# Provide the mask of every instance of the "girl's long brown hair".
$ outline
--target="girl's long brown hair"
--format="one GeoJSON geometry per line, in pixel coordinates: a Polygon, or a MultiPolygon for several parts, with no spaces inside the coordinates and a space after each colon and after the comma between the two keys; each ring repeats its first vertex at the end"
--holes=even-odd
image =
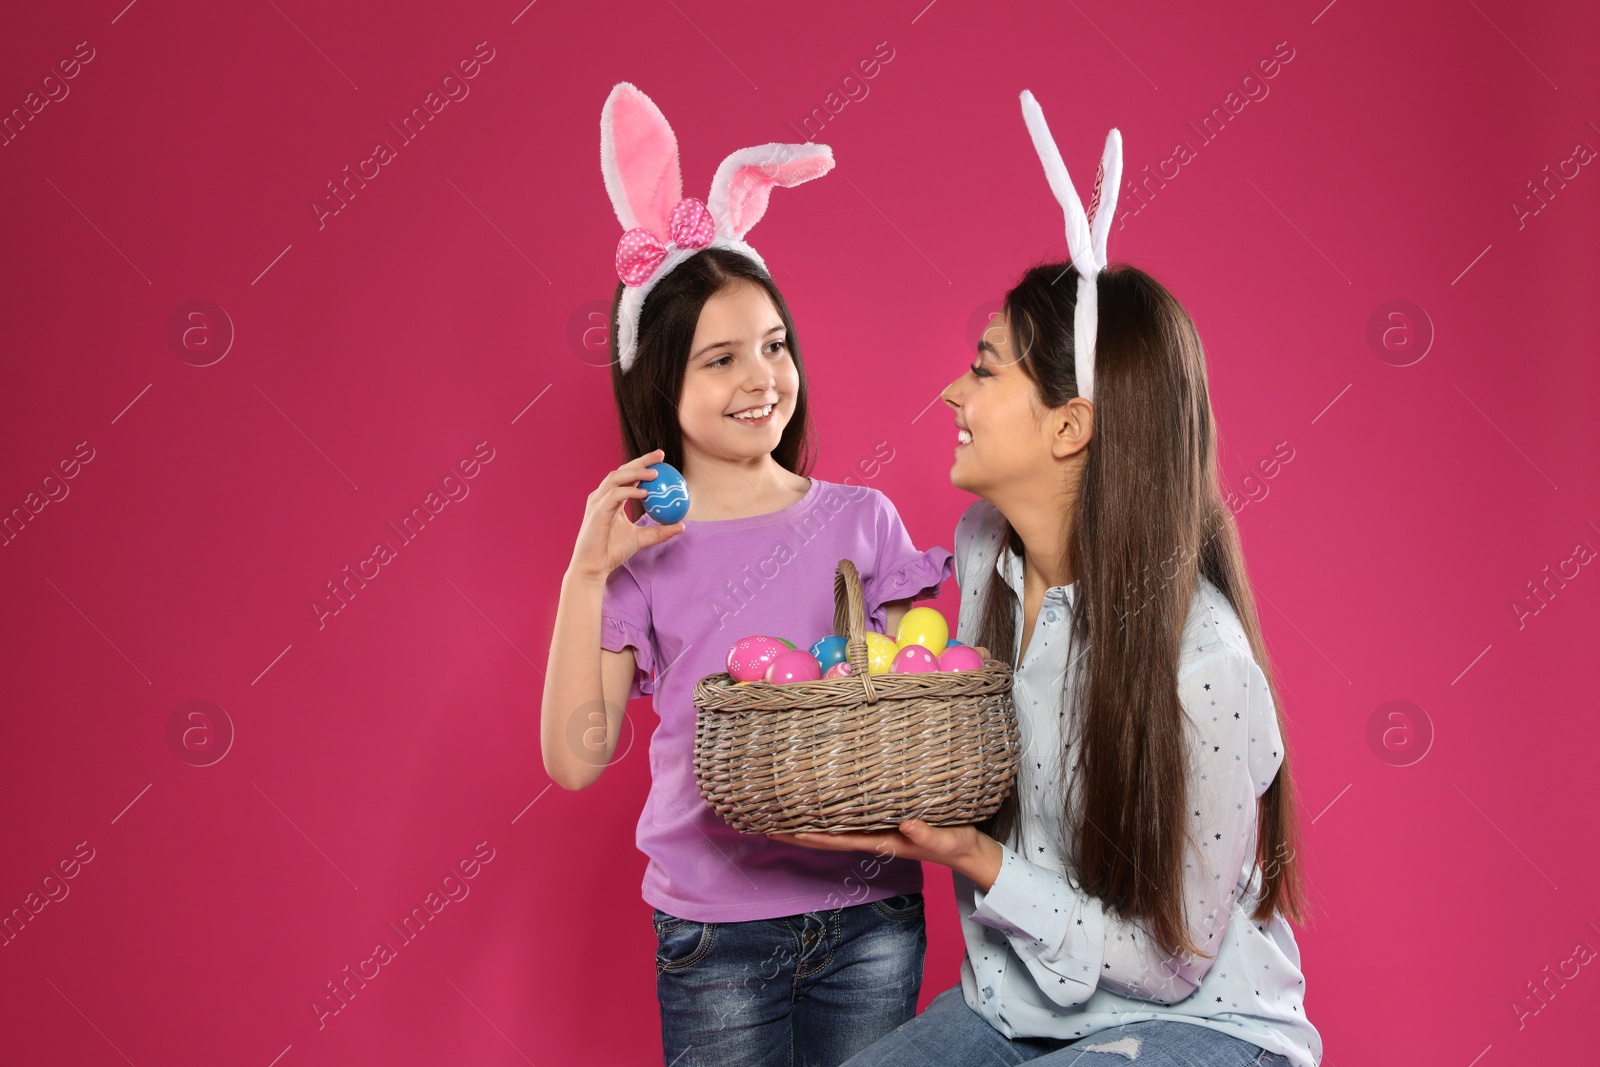
{"type": "MultiPolygon", "coordinates": [[[[1264,645],[1235,521],[1220,492],[1216,440],[1202,346],[1192,320],[1170,291],[1139,268],[1117,263],[1099,276],[1093,433],[1088,445],[1064,563],[1078,582],[1071,618],[1079,703],[1060,764],[1069,784],[1062,851],[1082,889],[1127,921],[1136,921],[1168,955],[1204,955],[1187,931],[1182,896],[1188,771],[1183,708],[1177,693],[1180,640],[1196,583],[1203,575],[1231,602],[1270,690],[1287,746],[1282,705],[1264,645]]],[[[1073,327],[1078,277],[1068,263],[1030,268],[1004,300],[1020,368],[1033,379],[1040,406],[1055,408],[1079,394],[1074,369],[1073,327]]],[[[1263,922],[1280,913],[1299,923],[1304,912],[1288,751],[1275,777],[1257,803],[1260,898],[1251,918],[1263,922]]],[[[1014,657],[1017,598],[1005,581],[990,580],[983,597],[977,641],[1003,660],[1014,657]]],[[[981,828],[1004,842],[1018,821],[1015,792],[981,828]]],[[[1021,555],[1023,543],[1008,523],[1004,534],[1012,550],[1021,555]]]]}
{"type": "MultiPolygon", "coordinates": [[[[800,344],[787,304],[768,274],[750,258],[728,249],[709,247],[687,258],[654,285],[641,308],[636,359],[626,374],[621,371],[614,328],[610,339],[612,379],[625,461],[659,448],[665,451],[664,462],[681,470],[684,465],[682,435],[678,409],[687,363],[702,308],[710,297],[737,284],[759,286],[771,299],[785,327],[786,341],[799,378],[794,411],[771,455],[780,466],[798,475],[809,475],[815,460],[814,428],[808,414],[808,386],[800,344]]],[[[612,301],[611,322],[615,323],[624,285],[619,282],[612,301]]],[[[627,513],[634,522],[643,513],[640,500],[628,500],[627,513]]]]}

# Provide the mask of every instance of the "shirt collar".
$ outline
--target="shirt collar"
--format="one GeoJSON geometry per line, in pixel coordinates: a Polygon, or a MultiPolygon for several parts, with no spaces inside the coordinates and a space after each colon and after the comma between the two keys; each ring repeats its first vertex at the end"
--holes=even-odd
{"type": "MultiPolygon", "coordinates": [[[[1002,544],[996,563],[996,571],[1014,592],[1019,605],[1025,602],[1024,592],[1023,563],[1021,556],[1011,550],[1009,544],[1002,544]]],[[[1046,591],[1044,599],[1047,603],[1053,601],[1071,607],[1072,599],[1079,587],[1079,581],[1075,580],[1069,585],[1052,587],[1046,591]]]]}

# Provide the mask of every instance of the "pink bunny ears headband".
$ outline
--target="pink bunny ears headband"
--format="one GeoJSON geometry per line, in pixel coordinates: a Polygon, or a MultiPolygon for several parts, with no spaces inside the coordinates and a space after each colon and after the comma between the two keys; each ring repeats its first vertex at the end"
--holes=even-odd
{"type": "Polygon", "coordinates": [[[621,372],[629,371],[636,357],[638,320],[645,298],[660,279],[696,252],[707,247],[721,247],[742,253],[766,270],[765,262],[742,238],[765,215],[772,186],[792,187],[826,174],[835,165],[828,145],[771,143],[742,149],[727,156],[716,170],[707,201],[684,197],[676,136],[658,106],[629,82],[614,86],[603,107],[601,119],[601,165],[606,188],[624,233],[617,246],[616,267],[624,286],[615,324],[621,372]]]}
{"type": "Polygon", "coordinates": [[[1098,322],[1096,275],[1107,266],[1107,241],[1120,187],[1123,161],[1121,136],[1116,128],[1109,130],[1087,213],[1077,194],[1041,110],[1030,90],[1020,93],[1024,119],[1054,195],[1065,211],[1066,233],[1072,263],[1079,277],[1074,326],[1075,369],[1080,396],[1093,400],[1094,349],[1098,322]]]}

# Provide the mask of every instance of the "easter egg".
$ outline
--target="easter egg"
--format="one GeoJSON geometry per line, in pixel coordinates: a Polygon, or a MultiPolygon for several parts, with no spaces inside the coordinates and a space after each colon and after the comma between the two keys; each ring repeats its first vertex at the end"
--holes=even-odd
{"type": "Polygon", "coordinates": [[[981,657],[976,650],[964,645],[953,645],[937,657],[938,671],[966,671],[982,669],[984,665],[981,657]]]}
{"type": "Polygon", "coordinates": [[[811,646],[809,651],[817,659],[824,670],[836,664],[847,661],[847,642],[845,638],[836,634],[832,634],[820,639],[811,646]]]}
{"type": "Polygon", "coordinates": [[[932,652],[925,647],[917,644],[909,644],[900,648],[892,661],[890,673],[924,673],[938,670],[938,662],[932,652]]]}
{"type": "Polygon", "coordinates": [[[912,675],[912,673],[924,673],[939,669],[939,662],[933,654],[921,645],[906,645],[894,654],[893,662],[890,662],[890,673],[898,673],[898,675],[912,675]]]}
{"type": "Polygon", "coordinates": [[[948,625],[943,615],[932,607],[914,607],[907,611],[899,623],[895,637],[897,645],[902,648],[912,645],[921,645],[935,656],[941,654],[948,645],[949,635],[948,625]]]}
{"type": "Polygon", "coordinates": [[[829,667],[823,674],[823,679],[830,679],[842,677],[846,677],[852,674],[852,668],[848,661],[840,661],[829,667]]]}
{"type": "Polygon", "coordinates": [[[964,644],[958,640],[954,638],[950,638],[948,642],[947,641],[947,646],[961,646],[964,644]]]}
{"type": "Polygon", "coordinates": [[[643,503],[644,510],[661,525],[671,525],[683,519],[689,510],[690,502],[686,483],[680,472],[673,466],[664,462],[650,465],[650,469],[657,472],[657,478],[639,483],[648,491],[643,503]]]}
{"type": "Polygon", "coordinates": [[[869,674],[879,674],[890,673],[893,659],[899,650],[895,642],[886,635],[868,630],[864,635],[867,645],[868,666],[869,674]]]}
{"type": "Polygon", "coordinates": [[[792,649],[782,651],[774,660],[767,672],[766,680],[776,684],[782,684],[820,680],[821,671],[817,660],[808,651],[792,649]]]}
{"type": "Polygon", "coordinates": [[[792,650],[798,647],[785,638],[779,637],[776,639],[788,648],[792,650]]]}
{"type": "Polygon", "coordinates": [[[727,658],[727,673],[737,681],[764,680],[768,669],[779,654],[789,651],[777,639],[762,635],[753,635],[739,639],[730,647],[727,658]]]}

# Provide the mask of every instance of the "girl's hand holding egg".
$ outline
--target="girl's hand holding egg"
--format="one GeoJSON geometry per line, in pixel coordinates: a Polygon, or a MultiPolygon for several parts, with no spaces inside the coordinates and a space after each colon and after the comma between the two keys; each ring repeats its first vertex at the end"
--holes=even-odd
{"type": "Polygon", "coordinates": [[[685,530],[681,522],[656,526],[637,526],[627,518],[624,508],[627,500],[645,498],[650,492],[637,484],[658,477],[647,464],[664,456],[664,450],[657,449],[611,471],[587,499],[569,570],[587,578],[603,581],[619,566],[641,549],[665,541],[685,530]]]}

